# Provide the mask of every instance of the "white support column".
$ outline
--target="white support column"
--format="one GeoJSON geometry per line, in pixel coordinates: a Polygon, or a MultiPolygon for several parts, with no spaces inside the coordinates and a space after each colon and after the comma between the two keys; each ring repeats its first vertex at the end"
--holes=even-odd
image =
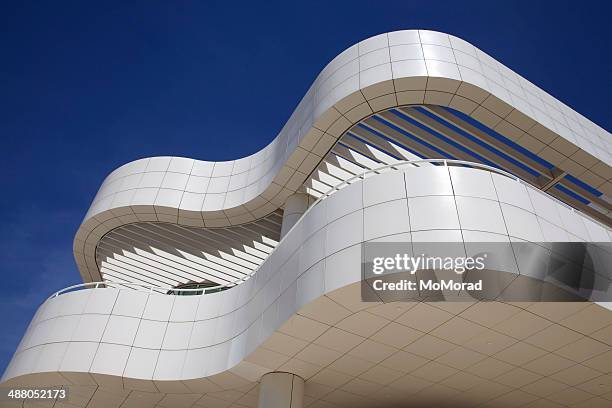
{"type": "Polygon", "coordinates": [[[258,408],[303,408],[304,380],[300,377],[294,374],[283,372],[272,372],[266,374],[261,378],[258,404],[258,408]]]}
{"type": "Polygon", "coordinates": [[[295,193],[287,198],[285,204],[281,229],[281,238],[284,236],[304,213],[308,208],[312,200],[308,194],[302,193],[295,193]]]}

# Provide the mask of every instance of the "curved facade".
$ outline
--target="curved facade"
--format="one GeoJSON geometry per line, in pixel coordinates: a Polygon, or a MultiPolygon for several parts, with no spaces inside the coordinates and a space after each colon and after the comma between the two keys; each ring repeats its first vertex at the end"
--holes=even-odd
{"type": "Polygon", "coordinates": [[[425,406],[528,406],[535,403],[601,407],[612,402],[612,332],[610,251],[611,140],[606,132],[463,40],[444,34],[421,30],[388,33],[362,41],[336,57],[319,75],[279,135],[264,150],[237,161],[212,163],[182,158],[150,158],[129,163],[111,173],[103,183],[75,238],[74,253],[84,281],[110,281],[109,287],[79,290],[49,298],[38,310],[2,379],[5,385],[45,384],[71,387],[75,396],[66,406],[95,407],[256,406],[261,376],[274,371],[292,373],[304,380],[303,406],[404,406],[407,400],[425,406]],[[376,302],[363,302],[360,293],[362,243],[385,241],[411,243],[438,241],[461,243],[470,257],[470,242],[530,243],[589,242],[604,248],[590,260],[601,273],[572,285],[521,264],[518,254],[494,271],[504,283],[498,296],[485,303],[469,296],[454,302],[428,302],[426,296],[409,302],[381,298],[376,302]],[[502,293],[527,286],[565,291],[582,302],[505,301],[502,293]],[[198,281],[220,284],[218,290],[198,296],[172,296],[172,287],[198,281]],[[152,286],[148,291],[128,289],[129,280],[152,286]],[[307,197],[293,202],[285,209],[286,200],[297,193],[307,197]],[[345,180],[342,189],[328,189],[345,180]]]}
{"type": "Polygon", "coordinates": [[[103,183],[75,237],[74,248],[75,258],[85,282],[101,279],[95,259],[95,247],[100,238],[115,227],[140,221],[156,221],[207,227],[222,227],[256,220],[283,206],[287,197],[297,191],[339,138],[352,126],[376,112],[403,105],[428,104],[451,107],[476,119],[513,139],[521,146],[549,161],[563,171],[578,177],[582,176],[608,196],[612,194],[611,143],[608,133],[472,45],[454,36],[423,30],[412,30],[384,34],[367,39],[342,52],[323,69],[279,134],[266,148],[248,157],[228,162],[205,162],[191,159],[166,157],[144,159],[129,163],[112,172],[103,183]]]}

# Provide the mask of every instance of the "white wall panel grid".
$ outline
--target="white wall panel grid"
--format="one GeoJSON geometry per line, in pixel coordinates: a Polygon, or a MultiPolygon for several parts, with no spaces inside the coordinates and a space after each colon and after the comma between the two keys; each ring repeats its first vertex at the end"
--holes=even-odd
{"type": "Polygon", "coordinates": [[[402,105],[427,103],[451,107],[469,115],[503,134],[520,134],[517,144],[529,149],[539,146],[536,153],[564,171],[589,179],[609,197],[612,193],[612,140],[610,134],[467,42],[451,35],[423,30],[409,30],[383,34],[364,40],[341,53],[322,70],[277,137],[261,151],[241,159],[224,162],[211,162],[175,157],[156,157],[134,161],[115,170],[103,182],[75,237],[74,254],[84,281],[100,280],[99,267],[95,259],[95,246],[102,236],[117,226],[139,221],[158,221],[202,227],[222,227],[256,220],[283,206],[286,198],[298,189],[345,131],[374,112],[402,105]]]}
{"type": "Polygon", "coordinates": [[[89,380],[112,388],[115,381],[128,391],[147,387],[160,392],[188,392],[188,382],[215,380],[219,389],[236,387],[242,383],[252,384],[264,372],[280,368],[290,357],[262,347],[290,320],[326,309],[325,319],[339,321],[350,314],[349,310],[372,307],[378,304],[350,303],[334,294],[360,281],[361,245],[365,241],[394,240],[413,242],[441,240],[464,242],[531,240],[536,242],[563,239],[580,229],[586,241],[612,242],[612,232],[519,181],[484,170],[470,168],[455,172],[439,166],[435,171],[411,168],[379,174],[356,183],[325,198],[303,216],[247,283],[218,293],[185,297],[112,288],[91,289],[66,293],[49,299],[42,305],[2,378],[4,384],[23,384],[32,379],[61,374],[66,383],[89,380]],[[416,177],[426,185],[428,179],[436,187],[427,192],[413,182],[416,177]],[[558,217],[539,213],[540,209],[565,212],[558,217]],[[411,191],[419,191],[419,196],[411,196],[411,191]],[[393,190],[387,194],[377,194],[384,190],[393,190]],[[344,205],[350,197],[351,206],[344,205]]]}

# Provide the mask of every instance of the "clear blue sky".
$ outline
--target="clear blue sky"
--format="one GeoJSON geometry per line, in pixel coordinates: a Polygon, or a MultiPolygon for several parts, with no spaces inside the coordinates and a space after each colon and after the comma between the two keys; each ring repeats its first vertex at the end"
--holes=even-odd
{"type": "Polygon", "coordinates": [[[609,23],[612,2],[518,1],[429,1],[352,2],[303,2],[296,6],[269,1],[240,4],[235,2],[83,2],[3,2],[0,6],[0,136],[2,143],[0,211],[4,220],[0,236],[0,328],[0,370],[6,366],[37,306],[53,291],[81,281],[72,257],[72,238],[103,177],[119,165],[138,158],[157,155],[174,155],[213,160],[233,159],[255,152],[273,139],[322,67],[343,49],[371,35],[399,29],[423,28],[447,32],[466,39],[603,127],[610,130],[611,55],[609,23]]]}

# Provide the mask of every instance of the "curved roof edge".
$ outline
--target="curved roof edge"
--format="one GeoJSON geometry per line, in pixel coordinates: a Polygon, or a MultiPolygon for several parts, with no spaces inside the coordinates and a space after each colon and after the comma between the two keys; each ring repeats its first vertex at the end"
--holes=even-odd
{"type": "Polygon", "coordinates": [[[518,143],[571,174],[578,169],[603,176],[607,181],[601,189],[612,197],[612,140],[609,133],[464,40],[442,33],[423,30],[406,30],[387,33],[368,38],[343,51],[322,70],[276,138],[262,150],[250,156],[233,161],[209,162],[177,157],[157,157],[138,160],[118,168],[105,179],[75,236],[74,255],[84,281],[100,279],[95,259],[95,248],[101,237],[115,227],[139,221],[160,221],[192,226],[221,227],[256,220],[283,206],[285,199],[299,188],[343,133],[356,123],[381,110],[408,104],[432,104],[452,107],[503,133],[529,135],[529,139],[521,138],[518,143]]]}

